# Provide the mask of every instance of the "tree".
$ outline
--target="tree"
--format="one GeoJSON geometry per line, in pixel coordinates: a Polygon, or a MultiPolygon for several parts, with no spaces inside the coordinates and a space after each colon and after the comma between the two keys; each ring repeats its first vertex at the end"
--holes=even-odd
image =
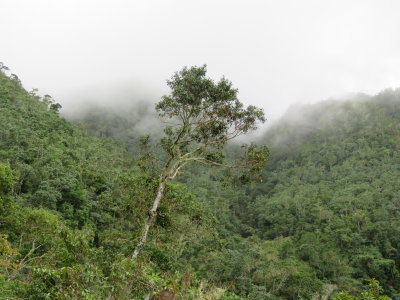
{"type": "Polygon", "coordinates": [[[199,67],[184,68],[172,76],[171,80],[167,81],[172,93],[163,97],[156,107],[159,117],[167,124],[164,130],[165,136],[161,141],[162,148],[166,153],[166,160],[160,173],[158,189],[151,209],[145,222],[141,237],[132,255],[132,260],[136,259],[147,238],[148,232],[156,216],[159,203],[163,199],[167,182],[175,178],[183,167],[191,163],[197,163],[234,169],[242,169],[246,170],[241,178],[246,179],[260,171],[268,159],[268,150],[266,146],[247,145],[243,147],[243,155],[238,163],[225,163],[223,148],[231,140],[256,129],[258,122],[265,122],[263,110],[253,106],[244,107],[237,97],[238,90],[233,88],[231,82],[223,78],[216,82],[206,76],[206,65],[199,67]]]}

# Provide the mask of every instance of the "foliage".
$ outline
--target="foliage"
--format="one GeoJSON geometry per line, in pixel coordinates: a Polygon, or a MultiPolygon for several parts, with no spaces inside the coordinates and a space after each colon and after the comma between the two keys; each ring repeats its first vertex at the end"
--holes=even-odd
{"type": "MultiPolygon", "coordinates": [[[[228,168],[242,168],[247,171],[247,175],[260,172],[265,164],[269,153],[265,145],[260,147],[254,145],[242,147],[246,150],[243,159],[237,164],[224,163],[224,148],[227,142],[241,135],[256,129],[258,121],[264,121],[264,115],[262,110],[252,106],[244,108],[242,103],[237,99],[237,90],[232,88],[231,83],[223,78],[217,83],[206,77],[206,66],[185,68],[175,74],[168,83],[171,90],[170,95],[164,96],[156,106],[159,116],[166,119],[167,125],[164,130],[165,137],[161,139],[161,145],[167,154],[162,168],[159,175],[158,189],[146,221],[139,241],[132,255],[132,259],[136,259],[141,249],[146,243],[149,230],[153,224],[160,204],[164,197],[166,184],[178,175],[182,168],[191,163],[198,163],[206,165],[220,166],[228,168]]],[[[149,141],[145,138],[141,143],[145,144],[149,141]]]]}
{"type": "MultiPolygon", "coordinates": [[[[189,166],[178,179],[179,183],[185,184],[194,195],[197,201],[214,216],[213,227],[218,235],[199,241],[194,240],[184,249],[180,258],[182,264],[191,265],[199,275],[244,297],[251,295],[254,299],[273,298],[297,298],[296,291],[304,291],[304,298],[316,293],[327,298],[340,290],[362,291],[363,280],[374,277],[381,282],[385,293],[395,298],[399,293],[398,279],[399,259],[397,254],[398,244],[398,208],[399,146],[400,91],[387,90],[374,97],[363,96],[353,101],[327,101],[310,106],[298,107],[275,124],[259,142],[271,145],[272,156],[261,182],[254,182],[246,185],[226,186],[218,179],[226,175],[221,171],[200,166],[189,166]],[[304,280],[291,281],[270,293],[273,283],[271,274],[281,274],[282,279],[300,273],[304,280]],[[267,259],[261,260],[264,241],[270,241],[269,248],[277,250],[274,263],[267,259]]],[[[119,134],[116,138],[125,144],[130,153],[139,153],[139,144],[132,143],[128,135],[119,134]]],[[[228,147],[229,152],[228,159],[239,152],[236,145],[228,147]]],[[[123,127],[119,132],[133,132],[127,127],[123,127]]]]}
{"type": "MultiPolygon", "coordinates": [[[[291,111],[256,142],[271,145],[271,158],[266,169],[262,169],[262,181],[245,183],[255,174],[245,174],[233,187],[220,179],[228,175],[223,169],[187,164],[174,183],[168,183],[151,232],[139,260],[132,262],[131,255],[160,183],[159,172],[167,155],[149,138],[140,138],[137,120],[126,121],[127,116],[109,115],[94,111],[77,126],[61,118],[50,96],[39,97],[35,91],[26,92],[17,77],[0,73],[0,217],[0,296],[11,299],[140,299],[171,294],[181,299],[309,299],[313,297],[345,299],[399,299],[400,289],[399,175],[400,90],[387,90],[373,97],[363,96],[356,101],[328,101],[291,111]],[[371,278],[376,278],[365,288],[362,283],[371,278]],[[84,131],[103,138],[87,136],[84,131]]],[[[194,150],[211,134],[215,138],[209,148],[202,148],[201,159],[216,164],[236,164],[261,153],[229,143],[226,151],[220,151],[218,135],[227,131],[213,122],[200,123],[199,131],[189,126],[182,144],[172,144],[179,133],[179,105],[199,104],[195,97],[187,98],[180,85],[190,89],[196,80],[212,91],[203,98],[211,101],[220,92],[245,115],[245,109],[235,105],[236,92],[225,79],[216,84],[203,76],[205,69],[199,68],[178,73],[169,81],[175,91],[163,100],[167,112],[174,115],[163,143],[175,161],[194,150]]],[[[198,119],[210,117],[210,111],[194,109],[198,119]]],[[[195,94],[202,94],[201,88],[196,85],[195,94]]],[[[218,102],[214,109],[223,109],[218,102]]],[[[0,64],[2,72],[10,73],[0,64]]]]}
{"type": "MultiPolygon", "coordinates": [[[[181,160],[181,164],[191,161],[215,165],[222,165],[223,149],[227,142],[239,136],[256,129],[259,121],[264,122],[265,118],[262,110],[252,106],[244,108],[242,103],[237,99],[237,91],[227,79],[223,78],[216,84],[212,79],[206,77],[206,66],[198,67],[184,68],[173,76],[168,82],[171,91],[170,95],[164,96],[156,106],[159,116],[166,119],[168,123],[164,130],[166,137],[162,139],[161,144],[171,158],[181,160]]],[[[245,167],[250,168],[262,167],[265,162],[263,158],[259,160],[257,159],[261,152],[256,152],[254,145],[246,150],[250,154],[245,167]]]]}
{"type": "Polygon", "coordinates": [[[379,283],[376,279],[371,279],[368,284],[367,286],[367,290],[361,292],[359,296],[354,296],[350,294],[347,292],[343,292],[337,293],[333,299],[336,300],[386,300],[390,300],[391,298],[382,295],[383,289],[379,284],[379,283]]]}
{"type": "Polygon", "coordinates": [[[369,278],[377,278],[383,285],[385,293],[395,295],[399,289],[399,257],[397,251],[400,245],[398,238],[398,179],[399,173],[398,166],[400,162],[398,132],[400,132],[400,99],[398,90],[384,92],[374,97],[366,98],[362,101],[336,102],[326,102],[303,109],[305,120],[291,119],[291,114],[282,120],[282,124],[271,129],[265,138],[272,145],[272,159],[264,175],[263,185],[253,184],[247,191],[254,201],[249,205],[246,213],[252,215],[247,224],[257,230],[257,234],[263,239],[274,239],[280,237],[290,237],[294,243],[290,247],[297,257],[306,262],[315,270],[319,279],[334,284],[339,288],[357,290],[362,286],[362,282],[369,278]]]}
{"type": "Polygon", "coordinates": [[[3,195],[9,193],[14,185],[17,178],[11,168],[9,164],[5,164],[0,162],[0,195],[3,195]]]}
{"type": "Polygon", "coordinates": [[[165,202],[142,261],[134,264],[129,258],[132,248],[140,233],[140,226],[150,205],[149,200],[154,194],[157,180],[141,172],[134,162],[121,146],[112,141],[86,136],[81,129],[61,118],[50,96],[40,97],[34,91],[27,93],[16,78],[0,73],[0,193],[0,295],[10,298],[39,299],[122,299],[139,298],[162,289],[173,275],[191,268],[179,262],[178,257],[188,243],[212,234],[210,217],[182,185],[169,185],[166,190],[165,202]]]}

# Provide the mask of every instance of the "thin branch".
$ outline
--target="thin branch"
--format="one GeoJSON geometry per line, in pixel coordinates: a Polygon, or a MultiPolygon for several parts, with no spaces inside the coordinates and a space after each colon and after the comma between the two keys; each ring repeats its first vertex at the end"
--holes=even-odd
{"type": "Polygon", "coordinates": [[[189,161],[185,160],[185,161],[173,170],[173,173],[169,176],[169,180],[170,178],[171,180],[175,178],[179,172],[180,169],[186,165],[189,161]]]}
{"type": "Polygon", "coordinates": [[[18,275],[20,271],[27,267],[27,263],[33,260],[41,257],[45,255],[43,253],[43,255],[38,257],[34,257],[30,258],[30,257],[35,251],[41,247],[43,246],[41,245],[39,245],[35,247],[35,241],[33,241],[32,246],[32,247],[30,250],[20,262],[19,261],[18,268],[8,277],[7,281],[11,281],[12,280],[18,275]]]}

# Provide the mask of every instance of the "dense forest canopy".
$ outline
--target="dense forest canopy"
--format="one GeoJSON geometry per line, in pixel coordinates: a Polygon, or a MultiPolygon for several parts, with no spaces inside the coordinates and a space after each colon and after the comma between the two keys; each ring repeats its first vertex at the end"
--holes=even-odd
{"type": "MultiPolygon", "coordinates": [[[[386,90],[373,97],[364,95],[348,100],[323,102],[294,109],[268,130],[257,142],[271,147],[271,159],[258,181],[233,185],[223,180],[225,173],[221,169],[189,166],[178,180],[167,184],[164,201],[160,206],[153,230],[137,261],[132,261],[131,256],[157,189],[158,179],[150,172],[144,172],[141,164],[146,157],[149,166],[161,154],[156,143],[150,143],[143,149],[137,123],[130,115],[99,108],[91,110],[72,123],[58,116],[59,107],[49,96],[40,97],[34,92],[26,92],[16,76],[7,76],[2,70],[0,77],[0,294],[4,299],[135,299],[175,297],[179,299],[306,299],[322,297],[377,299],[385,294],[395,299],[400,297],[400,103],[400,90],[386,90]]],[[[240,149],[231,144],[227,157],[233,161],[240,149]]]]}

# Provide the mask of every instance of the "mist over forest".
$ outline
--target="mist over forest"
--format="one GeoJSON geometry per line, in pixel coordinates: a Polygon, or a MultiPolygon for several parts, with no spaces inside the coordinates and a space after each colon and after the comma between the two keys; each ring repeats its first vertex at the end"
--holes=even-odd
{"type": "MultiPolygon", "coordinates": [[[[134,136],[150,135],[158,139],[162,137],[163,124],[155,110],[155,104],[162,96],[155,93],[151,94],[148,88],[122,85],[118,87],[110,87],[92,91],[84,96],[82,92],[78,93],[76,101],[69,101],[68,106],[61,109],[60,114],[70,121],[84,124],[84,128],[92,134],[104,137],[114,137],[129,132],[134,136]],[[101,118],[101,122],[95,120],[101,118]]],[[[348,114],[349,108],[360,102],[367,102],[374,96],[360,93],[334,98],[329,98],[313,104],[296,103],[291,105],[282,116],[274,116],[273,121],[269,120],[267,111],[267,120],[264,124],[260,124],[257,130],[233,143],[263,141],[270,147],[287,147],[296,140],[302,140],[321,126],[330,126],[334,127],[344,121],[348,114]],[[279,134],[275,132],[284,128],[292,134],[279,134]]],[[[378,93],[374,98],[378,98],[386,94],[397,93],[397,89],[388,88],[378,93]]]]}
{"type": "Polygon", "coordinates": [[[90,115],[103,114],[102,119],[109,120],[116,117],[121,119],[125,119],[126,122],[130,122],[130,126],[134,127],[143,134],[159,132],[162,131],[161,127],[154,109],[156,103],[161,96],[156,93],[152,93],[149,88],[139,84],[117,84],[113,85],[82,90],[76,93],[75,98],[71,100],[65,105],[59,113],[67,119],[73,121],[84,118],[90,118],[90,115]]]}
{"type": "Polygon", "coordinates": [[[162,97],[139,86],[126,89],[119,87],[89,91],[68,107],[62,109],[52,97],[26,91],[18,78],[5,71],[0,72],[0,248],[0,299],[364,299],[396,299],[400,297],[400,153],[400,89],[387,89],[375,95],[360,94],[306,105],[294,105],[278,120],[251,136],[264,119],[263,110],[240,104],[236,91],[226,79],[216,81],[207,77],[204,67],[184,68],[170,78],[171,92],[162,97]],[[234,143],[236,135],[246,137],[234,143]]]}
{"type": "Polygon", "coordinates": [[[150,0],[146,1],[108,0],[0,0],[0,300],[387,300],[400,298],[400,0],[353,0],[211,1],[150,0]]]}

